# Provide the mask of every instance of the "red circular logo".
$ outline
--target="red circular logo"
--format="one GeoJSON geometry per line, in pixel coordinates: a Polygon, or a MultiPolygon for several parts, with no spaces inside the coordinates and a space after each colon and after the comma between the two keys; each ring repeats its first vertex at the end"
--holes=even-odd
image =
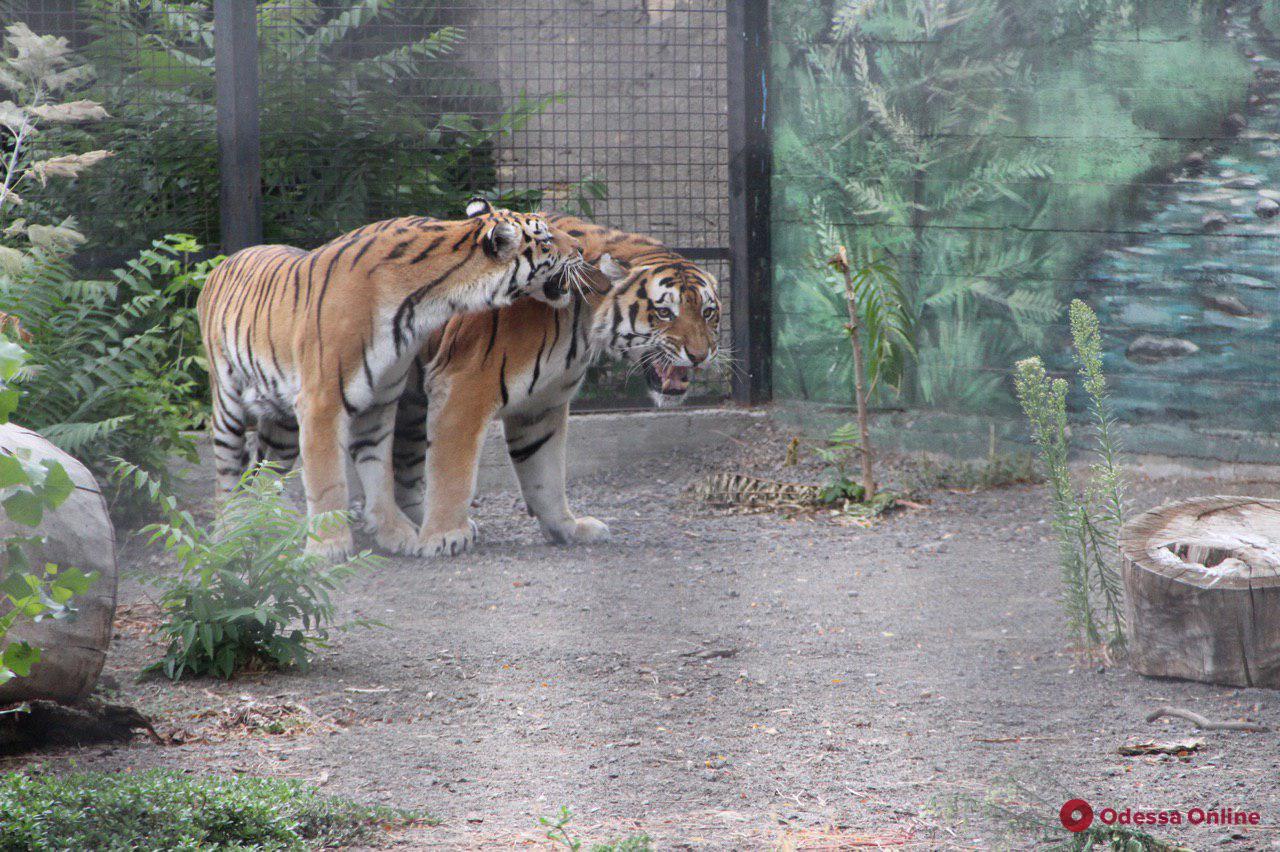
{"type": "Polygon", "coordinates": [[[1093,820],[1094,815],[1091,806],[1085,800],[1077,798],[1066,801],[1060,811],[1060,818],[1064,827],[1073,832],[1082,832],[1089,828],[1093,820]]]}

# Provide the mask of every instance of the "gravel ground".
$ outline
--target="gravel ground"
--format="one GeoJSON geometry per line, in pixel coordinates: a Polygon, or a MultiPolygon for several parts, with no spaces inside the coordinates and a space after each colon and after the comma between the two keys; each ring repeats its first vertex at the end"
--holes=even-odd
{"type": "MultiPolygon", "coordinates": [[[[476,512],[483,535],[480,548],[453,561],[396,560],[353,581],[341,599],[345,614],[381,620],[387,628],[345,632],[310,672],[169,683],[138,675],[161,649],[145,629],[151,617],[138,585],[130,582],[108,673],[120,699],[154,716],[161,731],[189,731],[187,745],[99,747],[29,756],[53,768],[227,771],[296,777],[359,800],[427,810],[444,822],[397,835],[414,848],[501,848],[537,840],[536,818],[570,805],[576,835],[597,842],[647,831],[658,848],[998,848],[1029,848],[1030,835],[973,803],[1010,782],[1029,814],[1050,825],[1066,797],[1080,795],[1100,807],[1151,809],[1231,807],[1262,812],[1257,829],[1169,827],[1162,835],[1194,848],[1280,849],[1280,757],[1275,734],[1206,732],[1204,749],[1189,757],[1120,757],[1116,747],[1127,740],[1191,736],[1189,722],[1144,722],[1152,707],[1174,703],[1219,718],[1251,718],[1280,729],[1280,703],[1273,692],[1149,680],[1121,668],[1082,662],[1067,649],[1044,489],[1030,484],[966,494],[935,489],[920,506],[884,517],[868,529],[830,519],[723,513],[701,504],[686,488],[711,470],[773,470],[781,462],[787,436],[763,423],[729,439],[717,457],[667,459],[635,473],[572,483],[572,503],[610,523],[615,537],[607,544],[565,550],[544,545],[513,492],[485,493],[476,512]],[[273,733],[217,723],[250,705],[298,705],[273,733]]],[[[1197,493],[1280,495],[1280,483],[1137,477],[1131,490],[1138,508],[1197,493]]],[[[133,544],[122,555],[127,566],[153,572],[155,558],[133,544]]],[[[910,466],[899,463],[889,477],[903,480],[910,466]]],[[[787,472],[803,479],[812,466],[787,472]]]]}

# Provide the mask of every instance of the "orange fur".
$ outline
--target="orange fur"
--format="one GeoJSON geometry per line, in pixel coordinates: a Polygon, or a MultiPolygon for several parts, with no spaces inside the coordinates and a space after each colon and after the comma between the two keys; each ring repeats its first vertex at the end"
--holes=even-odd
{"type": "MultiPolygon", "coordinates": [[[[260,246],[234,253],[210,277],[197,305],[213,386],[215,451],[220,495],[228,493],[249,463],[245,427],[257,420],[260,458],[300,452],[310,515],[346,509],[348,498],[342,449],[349,448],[365,488],[366,516],[385,548],[411,553],[419,551],[417,530],[396,506],[392,490],[390,436],[397,401],[408,369],[427,335],[453,316],[478,309],[501,307],[526,294],[563,302],[564,272],[582,264],[579,242],[539,217],[484,206],[480,215],[456,222],[409,216],[365,226],[310,252],[286,246],[260,246]]],[[[340,554],[351,550],[351,532],[335,524],[313,546],[327,553],[340,554]]]]}
{"type": "Polygon", "coordinates": [[[432,553],[458,553],[473,541],[476,531],[466,515],[475,484],[479,448],[488,422],[496,416],[503,419],[508,445],[527,504],[550,540],[561,542],[593,540],[607,535],[607,527],[591,518],[574,518],[564,496],[564,456],[568,406],[589,366],[601,352],[631,358],[652,371],[651,362],[701,364],[715,354],[719,313],[713,277],[652,239],[595,225],[569,216],[550,214],[547,220],[581,242],[588,262],[627,267],[614,273],[621,278],[607,294],[579,293],[571,306],[558,308],[526,299],[505,308],[453,318],[426,342],[417,366],[422,376],[411,377],[397,417],[395,460],[398,502],[413,515],[423,502],[423,458],[425,454],[425,508],[421,537],[432,553]]]}

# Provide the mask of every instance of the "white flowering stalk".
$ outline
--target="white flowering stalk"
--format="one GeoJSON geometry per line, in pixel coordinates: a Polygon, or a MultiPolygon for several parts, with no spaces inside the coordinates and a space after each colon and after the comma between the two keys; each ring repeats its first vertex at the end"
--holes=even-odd
{"type": "MultiPolygon", "coordinates": [[[[92,77],[92,67],[78,63],[65,38],[35,35],[24,22],[5,27],[5,37],[0,49],[0,124],[0,132],[12,137],[8,155],[0,163],[0,223],[10,209],[24,204],[18,189],[25,182],[44,187],[50,179],[77,177],[85,169],[112,155],[106,150],[64,154],[37,161],[30,157],[30,142],[41,130],[42,125],[76,124],[101,120],[109,116],[99,103],[87,100],[63,100],[70,90],[92,77]]],[[[11,218],[2,233],[9,238],[24,236],[37,248],[66,249],[84,241],[69,219],[55,226],[33,224],[11,218]]],[[[27,257],[15,248],[0,246],[0,272],[13,272],[24,265],[27,257]]]]}

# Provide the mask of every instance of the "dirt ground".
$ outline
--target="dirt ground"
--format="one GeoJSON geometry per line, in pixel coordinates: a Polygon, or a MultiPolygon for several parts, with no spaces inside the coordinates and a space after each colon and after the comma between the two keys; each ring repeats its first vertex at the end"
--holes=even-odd
{"type": "MultiPolygon", "coordinates": [[[[362,801],[428,810],[443,823],[399,834],[399,843],[422,848],[501,848],[539,841],[538,817],[573,808],[572,833],[594,843],[647,831],[659,849],[1030,848],[1031,835],[979,806],[983,797],[1014,782],[1022,808],[1048,826],[1071,795],[1117,809],[1236,808],[1262,812],[1257,829],[1171,827],[1160,834],[1192,848],[1280,849],[1280,733],[1204,732],[1204,749],[1188,757],[1121,757],[1116,748],[1127,740],[1195,735],[1188,722],[1144,722],[1150,709],[1172,703],[1218,718],[1250,718],[1280,729],[1280,702],[1274,692],[1144,679],[1122,668],[1080,663],[1067,649],[1044,489],[1027,485],[970,493],[932,492],[925,505],[886,517],[868,528],[817,519],[725,513],[703,504],[685,488],[712,470],[771,470],[782,461],[786,436],[766,423],[727,440],[718,456],[680,458],[572,484],[573,505],[610,523],[612,542],[573,550],[546,546],[513,492],[484,494],[477,512],[483,536],[478,550],[451,561],[396,559],[351,583],[341,600],[345,615],[382,620],[387,628],[345,632],[310,672],[169,683],[138,674],[162,649],[145,631],[151,617],[137,582],[131,582],[107,673],[124,701],[155,717],[161,731],[189,731],[187,745],[98,747],[27,757],[53,768],[243,772],[299,778],[362,801]],[[250,706],[297,705],[274,725],[225,731],[201,711],[241,711],[250,706]]],[[[1130,491],[1136,508],[1202,492],[1280,496],[1280,483],[1137,477],[1130,491]]],[[[136,544],[121,556],[146,572],[156,565],[136,544]]]]}

